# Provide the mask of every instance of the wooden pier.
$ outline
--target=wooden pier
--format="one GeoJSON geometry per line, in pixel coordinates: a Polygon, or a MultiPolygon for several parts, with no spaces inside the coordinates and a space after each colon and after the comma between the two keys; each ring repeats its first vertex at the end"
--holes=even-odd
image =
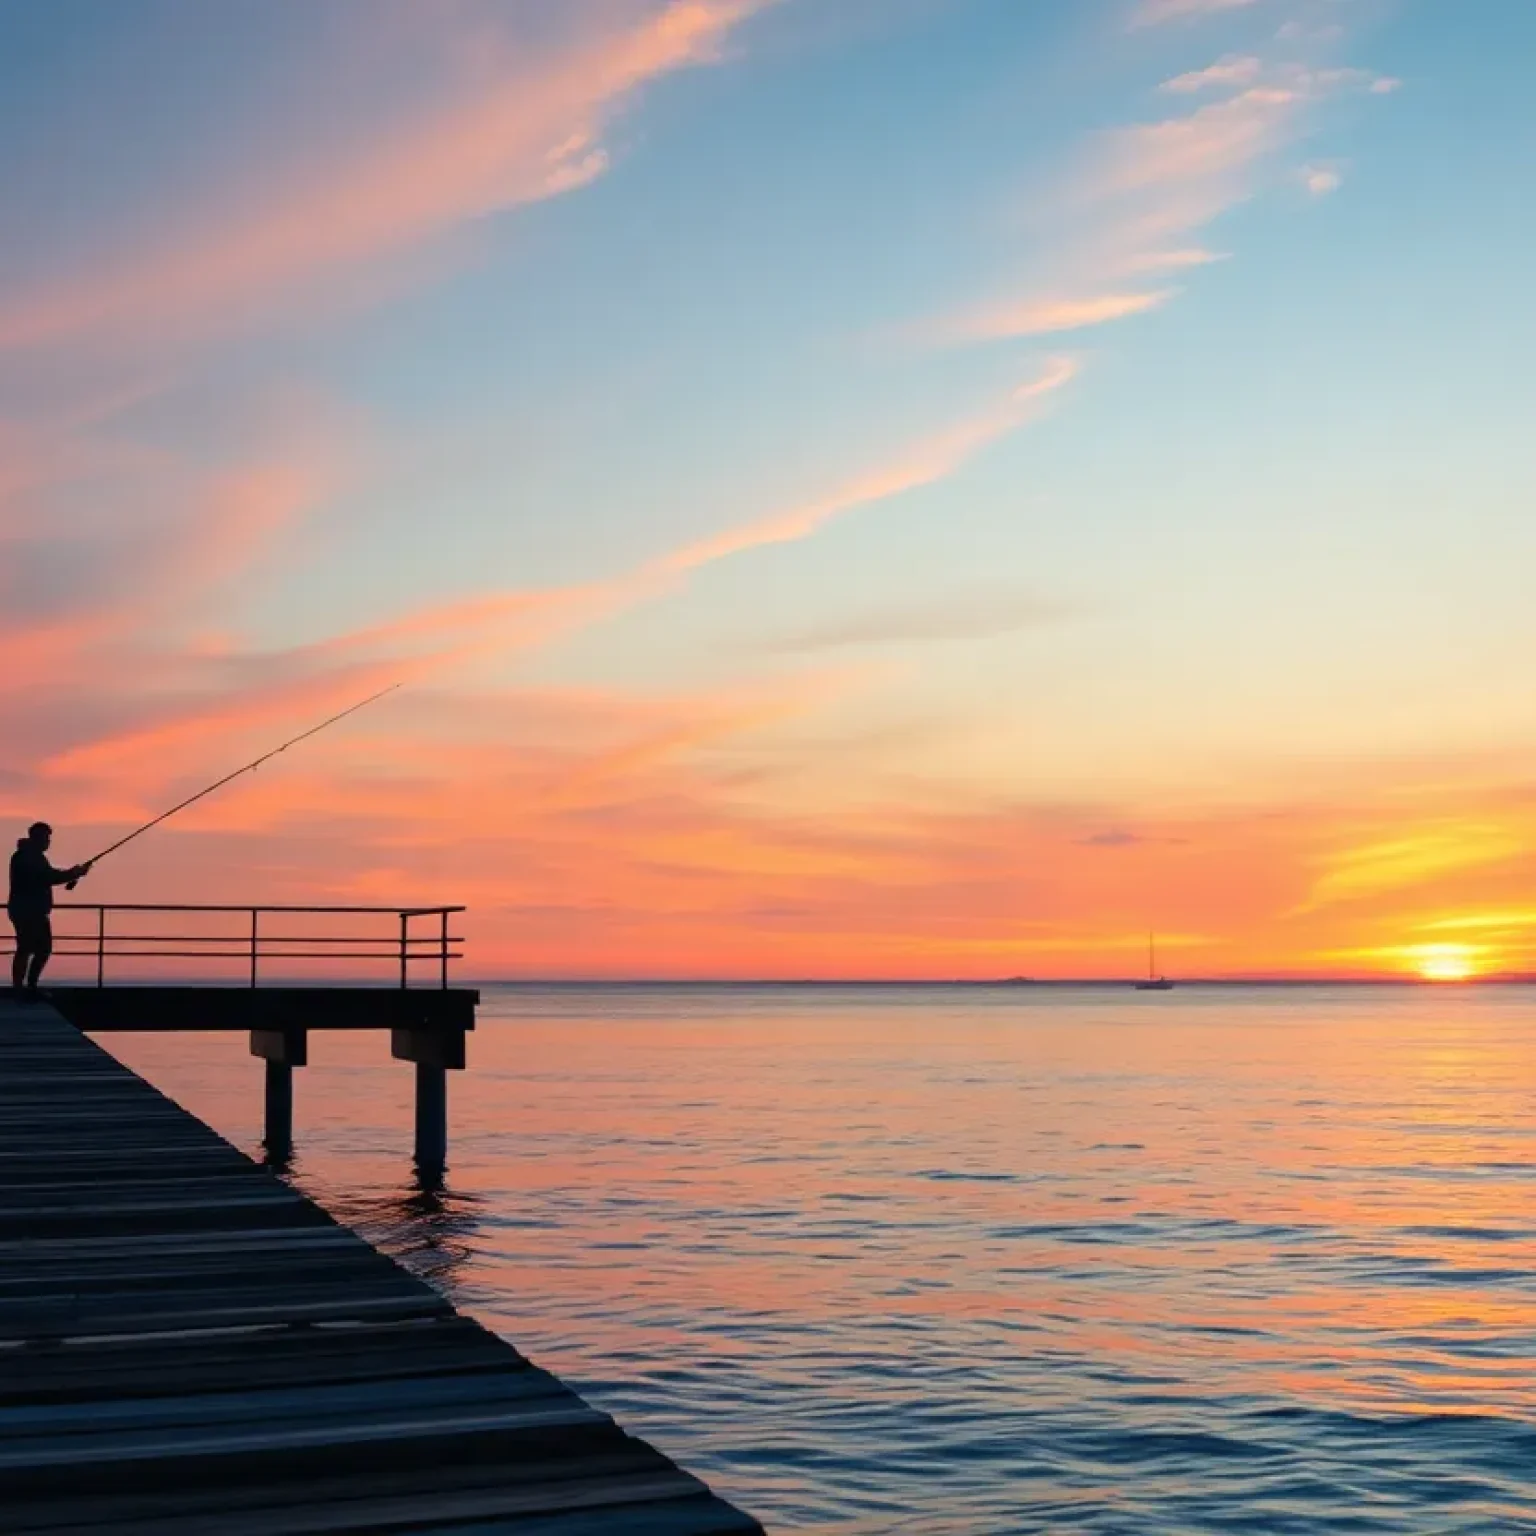
{"type": "Polygon", "coordinates": [[[393,1058],[415,1065],[415,1162],[428,1173],[445,1168],[448,1149],[447,1073],[467,1067],[467,1035],[474,1029],[479,992],[465,988],[307,987],[265,986],[254,988],[222,986],[66,986],[49,989],[56,1008],[79,1028],[94,1034],[139,1033],[239,1032],[247,1035],[251,1054],[264,1060],[264,1145],[272,1162],[282,1163],[291,1155],[294,1133],[294,1070],[308,1064],[308,1036],[315,1031],[376,1031],[386,1037],[393,1058]]]}
{"type": "Polygon", "coordinates": [[[291,1536],[369,1532],[476,1536],[739,1536],[762,1528],[478,1324],[122,1065],[48,1003],[0,1002],[0,1526],[8,1535],[291,1536]]]}
{"type": "Polygon", "coordinates": [[[51,999],[68,1020],[87,1032],[247,1032],[251,1053],[265,1061],[264,1144],[271,1162],[286,1162],[293,1144],[293,1072],[308,1062],[308,1035],[312,1030],[387,1031],[393,1057],[414,1064],[416,1080],[415,1161],[429,1178],[442,1174],[448,1149],[447,1073],[466,1066],[466,1039],[474,1024],[479,992],[450,985],[450,964],[462,956],[450,921],[465,910],[458,906],[421,907],[60,903],[63,926],[55,945],[56,962],[86,975],[49,988],[51,999]],[[273,980],[274,966],[291,971],[320,965],[350,978],[382,963],[398,985],[305,985],[273,980]],[[197,967],[198,974],[232,968],[236,982],[156,984],[142,980],[146,966],[163,971],[167,962],[197,967]],[[429,984],[414,981],[425,966],[429,984]]]}

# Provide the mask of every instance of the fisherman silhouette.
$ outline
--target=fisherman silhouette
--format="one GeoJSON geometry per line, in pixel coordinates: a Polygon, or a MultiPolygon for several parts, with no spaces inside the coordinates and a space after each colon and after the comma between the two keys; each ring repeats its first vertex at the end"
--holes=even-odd
{"type": "Polygon", "coordinates": [[[33,823],[11,856],[8,913],[17,938],[12,967],[12,984],[17,997],[36,998],[40,977],[52,953],[51,913],[53,906],[53,887],[62,884],[71,888],[92,869],[89,862],[60,871],[46,858],[53,831],[45,822],[33,823]]]}

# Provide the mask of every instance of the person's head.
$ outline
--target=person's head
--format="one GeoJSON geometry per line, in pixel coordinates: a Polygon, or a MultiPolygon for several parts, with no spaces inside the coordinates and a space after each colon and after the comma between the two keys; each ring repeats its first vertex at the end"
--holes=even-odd
{"type": "Polygon", "coordinates": [[[27,836],[30,841],[45,850],[51,845],[52,829],[47,823],[39,821],[29,827],[27,836]]]}

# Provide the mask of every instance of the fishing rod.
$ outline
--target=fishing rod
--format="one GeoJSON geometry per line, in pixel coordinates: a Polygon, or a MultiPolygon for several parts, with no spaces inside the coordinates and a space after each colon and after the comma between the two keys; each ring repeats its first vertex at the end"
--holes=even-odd
{"type": "Polygon", "coordinates": [[[87,866],[92,865],[188,807],[244,774],[255,770],[274,757],[401,687],[397,682],[310,728],[211,784],[137,828],[87,861],[87,866]]]}

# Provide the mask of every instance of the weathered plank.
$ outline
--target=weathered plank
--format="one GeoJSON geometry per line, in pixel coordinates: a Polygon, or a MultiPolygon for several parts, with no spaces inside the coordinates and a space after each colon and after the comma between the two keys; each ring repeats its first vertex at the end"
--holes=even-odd
{"type": "Polygon", "coordinates": [[[7,1404],[146,1398],[256,1389],[263,1386],[343,1383],[451,1373],[510,1372],[529,1367],[517,1353],[465,1317],[378,1321],[286,1330],[259,1329],[217,1335],[196,1334],[146,1340],[131,1338],[13,1351],[3,1370],[7,1404]]]}
{"type": "Polygon", "coordinates": [[[209,1536],[297,1536],[306,1533],[415,1529],[422,1523],[462,1517],[512,1516],[602,1504],[611,1499],[620,1480],[631,1505],[660,1493],[672,1498],[683,1488],[697,1490],[697,1481],[674,1468],[643,1442],[632,1441],[616,1452],[588,1455],[564,1468],[549,1463],[532,1469],[441,1466],[424,1472],[381,1465],[363,1484],[352,1478],[316,1478],[306,1486],[306,1503],[294,1506],[282,1487],[242,1486],[238,1503],[223,1491],[185,1492],[169,1502],[155,1491],[119,1495],[108,1501],[80,1501],[64,1514],[65,1526],[46,1508],[23,1504],[29,1529],[62,1533],[103,1530],[105,1519],[116,1536],[151,1536],[167,1530],[209,1536]]]}
{"type": "Polygon", "coordinates": [[[518,1533],[522,1536],[745,1536],[761,1528],[489,1332],[157,1092],[46,1007],[0,1003],[0,1497],[7,1532],[65,1536],[291,1536],[371,1532],[518,1533]]]}

